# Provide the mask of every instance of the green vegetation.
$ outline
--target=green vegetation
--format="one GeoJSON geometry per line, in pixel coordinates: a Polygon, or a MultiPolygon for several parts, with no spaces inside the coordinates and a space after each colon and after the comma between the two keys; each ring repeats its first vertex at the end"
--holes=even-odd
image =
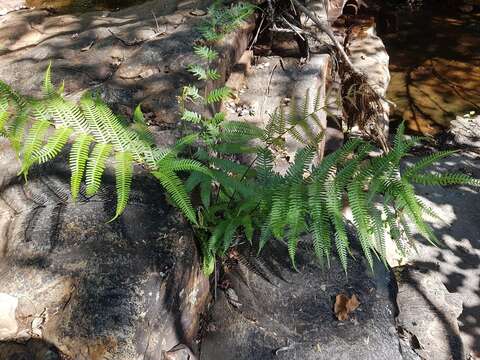
{"type": "Polygon", "coordinates": [[[246,240],[260,252],[271,238],[286,242],[293,267],[300,237],[308,232],[312,235],[312,247],[320,262],[328,264],[335,249],[345,270],[351,246],[343,209],[348,204],[351,209],[354,227],[365,258],[373,267],[373,255],[385,260],[385,233],[389,233],[401,251],[405,250],[405,239],[414,245],[409,226],[414,225],[431,243],[438,243],[430,227],[424,220],[424,215],[433,213],[415,195],[413,183],[434,185],[467,184],[478,186],[480,181],[459,173],[431,174],[427,168],[452,152],[436,153],[402,169],[401,162],[418,140],[405,137],[403,125],[397,131],[392,150],[373,156],[374,145],[362,139],[352,139],[319,163],[315,161],[318,145],[324,133],[316,133],[310,124],[319,124],[315,114],[324,108],[317,94],[312,100],[308,92],[301,104],[292,103],[289,109],[279,108],[271,117],[264,129],[248,123],[227,120],[225,114],[218,112],[211,117],[191,109],[213,108],[230,96],[230,88],[213,86],[220,76],[214,65],[219,55],[211,45],[251,13],[252,7],[241,3],[225,11],[214,6],[211,17],[202,26],[203,44],[193,48],[200,61],[187,69],[200,81],[210,82],[202,96],[198,87],[190,85],[183,88],[179,97],[181,116],[186,125],[187,134],[170,149],[162,150],[155,146],[152,135],[148,130],[140,107],[136,107],[131,124],[113,113],[105,103],[92,93],[85,94],[77,104],[64,98],[62,86],[58,90],[52,86],[50,68],[45,72],[44,95],[40,100],[23,97],[4,83],[0,81],[0,133],[9,139],[21,162],[21,174],[27,178],[30,167],[58,157],[68,142],[72,143],[69,158],[72,198],[76,199],[84,182],[86,196],[92,196],[98,191],[109,159],[114,158],[117,195],[117,207],[114,219],[121,215],[128,203],[134,164],[140,165],[157,179],[175,204],[192,224],[201,244],[205,274],[212,274],[217,258],[224,256],[232,246],[246,240]],[[275,171],[274,152],[284,148],[287,134],[298,142],[299,148],[285,174],[275,171]],[[217,37],[210,36],[210,31],[218,33],[217,37]]]}

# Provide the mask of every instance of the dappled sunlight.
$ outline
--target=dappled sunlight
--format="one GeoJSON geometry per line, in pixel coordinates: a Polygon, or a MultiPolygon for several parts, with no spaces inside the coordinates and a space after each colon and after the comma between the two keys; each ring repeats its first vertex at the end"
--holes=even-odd
{"type": "Polygon", "coordinates": [[[458,115],[480,110],[480,60],[477,54],[480,42],[477,28],[468,25],[477,20],[478,14],[464,15],[435,16],[430,21],[424,14],[414,18],[409,22],[405,22],[404,27],[397,33],[385,37],[386,46],[390,56],[390,67],[392,78],[387,96],[398,105],[392,118],[406,121],[408,128],[412,131],[433,135],[448,127],[450,122],[458,115]]]}

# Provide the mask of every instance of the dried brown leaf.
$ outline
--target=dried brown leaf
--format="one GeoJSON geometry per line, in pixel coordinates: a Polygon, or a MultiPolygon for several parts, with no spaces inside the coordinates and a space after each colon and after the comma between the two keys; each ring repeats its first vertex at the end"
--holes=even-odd
{"type": "Polygon", "coordinates": [[[338,320],[343,321],[347,320],[349,318],[349,314],[356,310],[360,304],[360,303],[356,295],[354,293],[350,298],[343,293],[336,296],[334,307],[334,312],[338,320]]]}

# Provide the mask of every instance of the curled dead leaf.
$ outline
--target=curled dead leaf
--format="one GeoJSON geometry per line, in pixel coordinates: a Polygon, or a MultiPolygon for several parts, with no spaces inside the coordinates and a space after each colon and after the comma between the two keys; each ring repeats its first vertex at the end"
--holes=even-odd
{"type": "Polygon", "coordinates": [[[337,294],[336,297],[334,307],[334,312],[338,320],[343,321],[347,320],[349,318],[349,314],[356,310],[360,304],[360,303],[356,295],[354,293],[350,298],[343,293],[341,294],[337,294]]]}

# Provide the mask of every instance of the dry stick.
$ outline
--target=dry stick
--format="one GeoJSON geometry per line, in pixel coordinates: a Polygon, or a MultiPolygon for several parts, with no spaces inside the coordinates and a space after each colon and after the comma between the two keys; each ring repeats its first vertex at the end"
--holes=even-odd
{"type": "Polygon", "coordinates": [[[327,35],[332,41],[334,45],[338,51],[343,60],[352,71],[357,73],[353,65],[345,51],[343,47],[336,38],[332,31],[329,27],[327,23],[319,20],[315,14],[308,9],[297,0],[291,0],[299,9],[317,25],[320,30],[327,34],[327,35]]]}
{"type": "MultiPolygon", "coordinates": [[[[303,5],[297,0],[291,0],[301,11],[315,23],[320,30],[327,34],[333,43],[344,63],[349,69],[352,73],[358,75],[363,78],[363,74],[362,74],[355,69],[353,64],[350,60],[343,47],[336,38],[332,31],[329,27],[327,22],[319,20],[317,16],[303,5]]],[[[388,145],[377,123],[375,123],[376,129],[378,133],[378,141],[380,142],[381,146],[385,152],[388,152],[388,145]]],[[[366,83],[374,94],[380,99],[384,99],[384,97],[380,95],[370,86],[366,83]]]]}

